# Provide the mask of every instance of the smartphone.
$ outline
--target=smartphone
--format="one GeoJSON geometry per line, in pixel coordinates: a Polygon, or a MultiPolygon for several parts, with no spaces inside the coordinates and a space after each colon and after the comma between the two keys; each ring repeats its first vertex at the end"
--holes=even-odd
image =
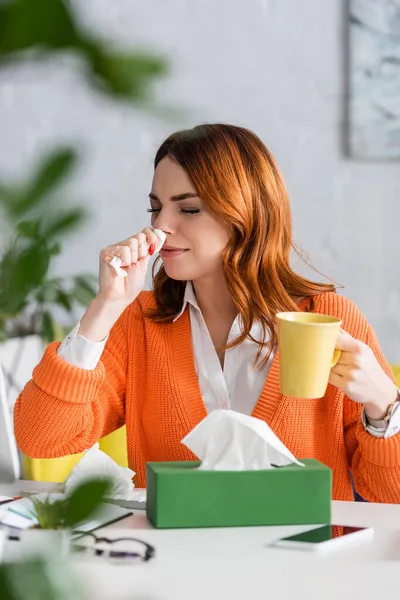
{"type": "Polygon", "coordinates": [[[338,525],[325,525],[302,533],[276,540],[272,545],[284,548],[298,549],[302,549],[314,551],[324,550],[333,547],[340,547],[349,543],[368,540],[372,539],[373,535],[373,529],[368,527],[354,527],[338,525]]]}

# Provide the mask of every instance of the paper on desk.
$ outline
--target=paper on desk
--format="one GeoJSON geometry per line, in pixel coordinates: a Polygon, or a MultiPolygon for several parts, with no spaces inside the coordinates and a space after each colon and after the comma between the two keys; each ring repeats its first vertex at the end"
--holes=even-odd
{"type": "MultiPolygon", "coordinates": [[[[0,515],[1,523],[20,529],[26,529],[31,528],[38,524],[38,521],[34,515],[35,509],[33,499],[42,500],[48,500],[52,503],[66,498],[66,494],[55,492],[45,493],[36,494],[32,497],[25,497],[10,504],[6,515],[0,515]]],[[[89,531],[125,517],[131,514],[127,509],[102,502],[91,517],[76,525],[76,529],[83,531],[89,531]]]]}
{"type": "MultiPolygon", "coordinates": [[[[114,268],[118,276],[126,277],[127,273],[121,266],[122,262],[120,256],[114,256],[110,262],[110,266],[114,268]]],[[[151,228],[157,236],[159,240],[158,244],[155,250],[157,253],[161,249],[166,239],[166,235],[161,229],[151,228]]]]}
{"type": "Polygon", "coordinates": [[[99,449],[99,445],[97,442],[92,448],[86,451],[83,457],[70,473],[65,483],[65,492],[68,493],[81,483],[91,478],[95,477],[111,479],[113,481],[112,488],[109,494],[110,498],[117,500],[137,500],[142,491],[134,489],[132,478],[135,474],[131,469],[119,466],[112,458],[99,449]]]}
{"type": "MultiPolygon", "coordinates": [[[[38,522],[33,519],[32,515],[23,513],[24,514],[10,510],[10,505],[4,505],[0,510],[0,523],[5,526],[9,527],[13,527],[19,529],[26,529],[34,526],[38,522]]],[[[17,500],[16,503],[21,501],[17,500]]]]}
{"type": "Polygon", "coordinates": [[[257,418],[245,415],[232,410],[214,410],[195,427],[182,441],[201,461],[199,469],[208,470],[258,470],[284,466],[293,463],[303,466],[286,447],[265,422],[257,418]]]}

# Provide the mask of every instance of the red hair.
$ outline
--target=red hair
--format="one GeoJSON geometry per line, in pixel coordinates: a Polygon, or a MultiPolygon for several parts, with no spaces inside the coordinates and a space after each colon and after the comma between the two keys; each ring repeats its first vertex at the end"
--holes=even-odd
{"type": "MultiPolygon", "coordinates": [[[[270,152],[258,137],[248,129],[226,124],[206,124],[172,134],[161,145],[155,157],[155,169],[163,158],[168,157],[174,160],[186,171],[201,199],[231,230],[231,237],[222,254],[223,271],[227,286],[243,322],[242,334],[229,347],[237,346],[247,337],[251,338],[250,331],[254,320],[260,321],[267,343],[259,343],[258,360],[264,346],[268,353],[260,363],[264,365],[277,342],[275,318],[277,311],[298,311],[297,302],[300,298],[318,295],[323,292],[336,290],[334,284],[313,282],[295,273],[290,266],[291,247],[300,254],[292,239],[291,211],[288,195],[280,170],[270,152]]],[[[166,273],[162,265],[158,271],[153,267],[153,280],[156,308],[146,312],[146,316],[160,323],[171,322],[182,306],[186,282],[171,279],[166,273]]]]}

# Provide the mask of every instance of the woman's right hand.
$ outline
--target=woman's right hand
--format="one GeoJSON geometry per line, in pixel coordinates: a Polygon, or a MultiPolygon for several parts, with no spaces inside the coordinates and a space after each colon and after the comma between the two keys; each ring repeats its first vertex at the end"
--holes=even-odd
{"type": "Polygon", "coordinates": [[[143,231],[131,237],[103,249],[100,253],[99,280],[99,290],[97,295],[89,305],[81,321],[78,334],[83,336],[91,341],[101,341],[107,336],[111,328],[128,305],[134,301],[144,287],[146,275],[151,255],[161,246],[161,240],[151,228],[145,228],[143,231]],[[119,275],[114,267],[110,264],[114,257],[119,257],[121,267],[125,272],[127,276],[119,275]]]}
{"type": "Polygon", "coordinates": [[[152,229],[146,227],[143,231],[117,243],[104,248],[100,253],[99,278],[99,290],[97,296],[107,303],[117,303],[125,307],[135,300],[144,287],[146,275],[150,259],[160,244],[160,239],[152,229]],[[119,257],[120,265],[126,276],[119,275],[110,263],[114,257],[119,257]]]}

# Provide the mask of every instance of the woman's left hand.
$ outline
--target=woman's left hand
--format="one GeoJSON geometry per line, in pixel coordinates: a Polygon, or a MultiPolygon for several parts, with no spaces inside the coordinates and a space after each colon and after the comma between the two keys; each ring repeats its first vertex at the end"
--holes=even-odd
{"type": "Polygon", "coordinates": [[[342,351],[339,361],[331,370],[329,382],[344,392],[351,400],[363,404],[367,415],[372,419],[381,419],[386,415],[388,407],[397,399],[397,387],[389,376],[384,372],[371,348],[367,345],[351,336],[341,328],[337,339],[336,348],[342,351]]]}

